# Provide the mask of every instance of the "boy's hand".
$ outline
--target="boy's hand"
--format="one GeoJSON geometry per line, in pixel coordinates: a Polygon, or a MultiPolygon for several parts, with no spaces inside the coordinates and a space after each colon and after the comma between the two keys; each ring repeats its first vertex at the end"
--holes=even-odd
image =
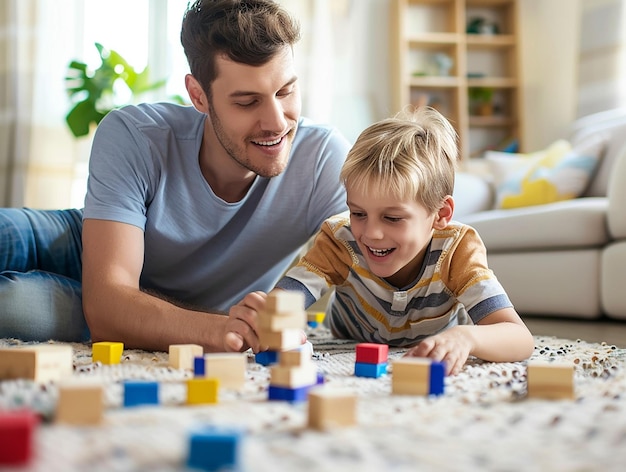
{"type": "Polygon", "coordinates": [[[267,295],[263,292],[258,291],[247,294],[242,301],[232,307],[229,311],[229,318],[225,327],[224,347],[226,351],[233,352],[243,352],[250,348],[255,352],[259,352],[261,348],[257,332],[257,322],[258,312],[263,309],[267,295]]]}
{"type": "Polygon", "coordinates": [[[443,332],[425,339],[416,346],[410,349],[404,356],[423,357],[427,357],[440,362],[442,361],[446,363],[446,375],[455,375],[460,372],[468,358],[472,349],[472,342],[467,329],[469,326],[455,326],[443,332]]]}

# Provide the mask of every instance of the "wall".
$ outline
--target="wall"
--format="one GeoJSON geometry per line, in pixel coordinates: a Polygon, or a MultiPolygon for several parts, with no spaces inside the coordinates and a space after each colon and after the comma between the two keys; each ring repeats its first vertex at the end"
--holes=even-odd
{"type": "Polygon", "coordinates": [[[577,77],[577,67],[579,44],[579,28],[580,0],[521,0],[520,5],[521,31],[523,47],[521,53],[521,67],[524,84],[524,125],[526,137],[526,150],[531,151],[541,149],[557,139],[567,136],[568,127],[576,117],[577,77]]]}
{"type": "MultiPolygon", "coordinates": [[[[321,113],[316,118],[329,121],[338,126],[350,140],[354,140],[360,131],[372,122],[387,117],[391,112],[389,41],[389,11],[392,0],[281,0],[302,22],[304,37],[299,50],[302,75],[304,114],[321,113]],[[325,100],[332,103],[323,106],[325,100]]],[[[568,127],[576,116],[576,96],[580,0],[521,0],[520,7],[523,46],[520,56],[525,85],[523,105],[525,112],[526,151],[537,150],[566,135],[568,127]]]]}

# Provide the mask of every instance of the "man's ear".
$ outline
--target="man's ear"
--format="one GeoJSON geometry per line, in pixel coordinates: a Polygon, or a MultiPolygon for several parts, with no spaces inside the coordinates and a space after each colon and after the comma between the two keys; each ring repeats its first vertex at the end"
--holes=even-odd
{"type": "Polygon", "coordinates": [[[453,214],[454,210],[454,201],[452,196],[448,195],[445,198],[441,207],[436,214],[434,219],[433,228],[439,230],[444,229],[452,219],[453,214]]]}
{"type": "Polygon", "coordinates": [[[192,103],[196,109],[202,113],[208,113],[209,106],[208,99],[203,89],[195,77],[188,73],[185,77],[185,85],[189,96],[192,103]]]}

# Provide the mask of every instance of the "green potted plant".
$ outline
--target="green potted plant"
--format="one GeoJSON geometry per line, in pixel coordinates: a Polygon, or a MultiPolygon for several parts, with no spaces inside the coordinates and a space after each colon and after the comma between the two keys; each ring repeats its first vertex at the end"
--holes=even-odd
{"type": "Polygon", "coordinates": [[[470,104],[470,115],[489,116],[493,114],[493,103],[494,89],[490,87],[469,87],[468,92],[468,96],[470,104]]]}
{"type": "MultiPolygon", "coordinates": [[[[88,135],[92,125],[97,125],[107,113],[121,105],[116,102],[116,88],[120,80],[127,86],[133,98],[145,92],[165,86],[166,80],[160,80],[156,82],[150,82],[148,66],[138,73],[120,54],[113,50],[108,50],[98,43],[94,43],[101,58],[101,65],[93,71],[89,69],[86,63],[74,60],[69,64],[66,80],[66,87],[71,103],[71,108],[66,117],[66,121],[73,135],[79,137],[88,135]]],[[[177,102],[182,103],[182,97],[171,97],[177,102]]]]}

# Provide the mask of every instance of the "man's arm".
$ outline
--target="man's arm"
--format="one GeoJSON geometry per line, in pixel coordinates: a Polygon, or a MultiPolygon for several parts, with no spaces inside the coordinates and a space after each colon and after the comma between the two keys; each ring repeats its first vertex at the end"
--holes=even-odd
{"type": "Polygon", "coordinates": [[[202,345],[206,351],[222,351],[230,349],[225,344],[226,333],[230,331],[238,332],[244,340],[241,350],[251,347],[258,351],[258,340],[254,331],[254,321],[212,313],[208,313],[182,308],[140,290],[139,282],[144,256],[144,235],[141,229],[132,225],[104,220],[86,219],[83,225],[83,308],[93,341],[112,341],[123,342],[128,348],[167,351],[170,344],[189,343],[202,345]]]}

